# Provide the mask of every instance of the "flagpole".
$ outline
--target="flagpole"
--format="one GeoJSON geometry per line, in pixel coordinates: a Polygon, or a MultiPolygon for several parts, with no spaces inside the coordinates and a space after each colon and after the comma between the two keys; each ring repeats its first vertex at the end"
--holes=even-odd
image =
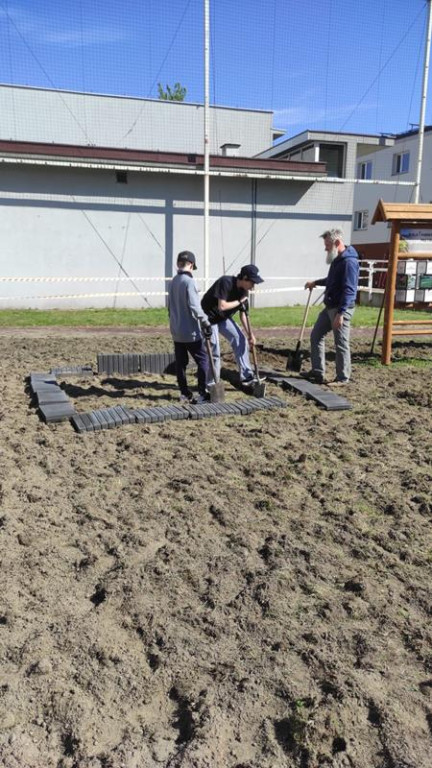
{"type": "Polygon", "coordinates": [[[423,156],[425,117],[428,82],[431,39],[432,21],[432,1],[428,0],[428,16],[424,63],[422,93],[419,126],[418,158],[417,163],[416,181],[414,187],[414,203],[418,203],[419,201],[421,176],[423,156]]]}
{"type": "Polygon", "coordinates": [[[210,189],[210,139],[209,135],[210,125],[210,111],[209,107],[210,93],[209,81],[210,61],[209,53],[210,49],[210,0],[204,0],[204,282],[205,290],[209,289],[210,279],[210,250],[209,227],[210,189]]]}

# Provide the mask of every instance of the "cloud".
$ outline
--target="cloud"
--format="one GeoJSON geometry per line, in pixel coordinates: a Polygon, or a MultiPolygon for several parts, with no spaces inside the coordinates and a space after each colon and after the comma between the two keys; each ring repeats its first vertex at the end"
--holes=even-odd
{"type": "Polygon", "coordinates": [[[107,27],[96,26],[91,28],[81,30],[79,29],[67,29],[50,31],[46,30],[40,36],[44,43],[74,47],[102,44],[123,41],[126,37],[126,33],[117,27],[105,26],[107,27]]]}
{"type": "Polygon", "coordinates": [[[353,103],[351,104],[345,104],[338,107],[333,106],[326,109],[323,107],[315,108],[313,104],[304,106],[296,106],[274,110],[274,121],[278,126],[290,128],[298,125],[307,126],[311,128],[315,125],[320,125],[321,127],[325,124],[338,125],[353,113],[363,112],[376,108],[376,104],[361,104],[353,103]]]}
{"type": "Polygon", "coordinates": [[[81,27],[74,22],[68,24],[68,17],[61,10],[58,16],[53,19],[47,19],[18,5],[9,5],[8,9],[0,6],[0,21],[9,22],[14,29],[29,43],[35,40],[40,43],[70,47],[79,47],[118,42],[126,39],[128,33],[117,24],[100,24],[96,22],[90,26],[88,22],[81,27]]]}

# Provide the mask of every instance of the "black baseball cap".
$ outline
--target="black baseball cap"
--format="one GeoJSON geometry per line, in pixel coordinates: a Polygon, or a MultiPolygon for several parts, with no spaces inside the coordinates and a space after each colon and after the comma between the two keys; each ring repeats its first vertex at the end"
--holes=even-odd
{"type": "Polygon", "coordinates": [[[186,250],[181,252],[180,252],[177,257],[177,262],[180,261],[186,261],[192,263],[193,267],[194,270],[198,269],[197,268],[195,255],[191,252],[186,250]]]}
{"type": "Polygon", "coordinates": [[[264,282],[263,278],[259,274],[259,270],[255,265],[251,264],[242,267],[238,276],[239,279],[247,279],[256,284],[262,283],[264,282]]]}

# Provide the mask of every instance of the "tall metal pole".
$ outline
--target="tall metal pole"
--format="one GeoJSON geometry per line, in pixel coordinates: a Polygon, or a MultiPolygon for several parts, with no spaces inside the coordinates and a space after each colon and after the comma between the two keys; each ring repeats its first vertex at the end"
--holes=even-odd
{"type": "Polygon", "coordinates": [[[422,92],[419,128],[419,134],[418,155],[416,179],[414,189],[414,204],[419,202],[420,187],[423,156],[424,132],[428,80],[432,24],[432,1],[428,0],[428,17],[424,64],[422,92]]]}
{"type": "Polygon", "coordinates": [[[204,280],[205,290],[209,289],[210,279],[210,250],[209,227],[210,179],[210,110],[209,106],[210,96],[210,81],[209,77],[210,67],[210,0],[204,0],[204,280]]]}

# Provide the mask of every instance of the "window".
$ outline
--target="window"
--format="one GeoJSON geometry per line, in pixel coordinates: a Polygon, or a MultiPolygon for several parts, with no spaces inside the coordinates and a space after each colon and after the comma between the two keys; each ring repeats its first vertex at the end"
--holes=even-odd
{"type": "Polygon", "coordinates": [[[403,153],[397,154],[393,156],[393,169],[392,171],[393,175],[403,173],[407,173],[409,170],[409,152],[405,152],[403,153]]]}
{"type": "Polygon", "coordinates": [[[368,210],[361,210],[359,211],[355,211],[354,216],[354,230],[363,230],[367,229],[368,225],[368,216],[369,214],[368,210]]]}
{"type": "Polygon", "coordinates": [[[367,161],[365,162],[359,162],[357,168],[357,178],[363,180],[372,179],[372,161],[367,161]]]}
{"type": "Polygon", "coordinates": [[[341,178],[344,176],[344,145],[320,143],[319,148],[319,160],[322,162],[326,162],[327,166],[327,176],[341,178]]]}
{"type": "Polygon", "coordinates": [[[116,171],[116,181],[117,183],[126,184],[128,183],[128,178],[127,171],[116,171]]]}

